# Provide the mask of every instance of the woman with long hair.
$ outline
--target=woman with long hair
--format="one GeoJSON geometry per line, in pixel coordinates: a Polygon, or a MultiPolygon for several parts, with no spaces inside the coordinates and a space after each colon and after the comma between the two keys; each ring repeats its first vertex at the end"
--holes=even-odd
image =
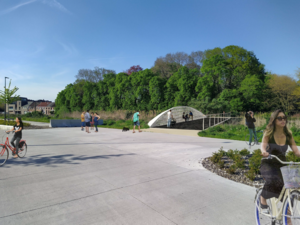
{"type": "MultiPolygon", "coordinates": [[[[262,156],[267,158],[270,154],[275,155],[283,161],[286,161],[286,155],[285,157],[289,145],[296,156],[300,157],[300,152],[295,142],[291,132],[287,127],[287,117],[283,111],[279,109],[275,111],[271,114],[270,120],[264,132],[261,148],[262,156]]],[[[265,182],[261,196],[261,207],[264,213],[268,213],[269,211],[266,199],[269,199],[273,197],[278,198],[281,192],[284,185],[282,174],[280,169],[283,165],[275,159],[265,159],[261,161],[260,172],[265,181],[265,182]]]]}
{"type": "Polygon", "coordinates": [[[14,158],[18,158],[19,143],[22,137],[23,123],[21,118],[20,117],[16,117],[16,123],[12,129],[12,130],[9,131],[13,131],[15,132],[13,137],[10,143],[11,143],[11,144],[15,149],[15,153],[13,157],[14,158]],[[14,143],[16,140],[16,144],[14,143]]]}

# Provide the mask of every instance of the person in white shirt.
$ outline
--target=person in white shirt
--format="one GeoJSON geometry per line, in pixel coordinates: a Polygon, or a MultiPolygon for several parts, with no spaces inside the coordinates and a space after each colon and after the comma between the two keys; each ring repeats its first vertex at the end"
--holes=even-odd
{"type": "Polygon", "coordinates": [[[171,111],[173,110],[169,110],[169,112],[167,114],[168,118],[167,123],[167,127],[169,128],[171,124],[171,121],[173,117],[173,116],[171,111]]]}

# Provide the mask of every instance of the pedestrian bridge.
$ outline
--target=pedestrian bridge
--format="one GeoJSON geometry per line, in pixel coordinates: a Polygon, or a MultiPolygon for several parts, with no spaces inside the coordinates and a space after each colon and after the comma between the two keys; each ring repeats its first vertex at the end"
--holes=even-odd
{"type": "Polygon", "coordinates": [[[167,113],[168,113],[170,109],[172,110],[173,117],[176,121],[176,124],[170,128],[181,129],[200,130],[204,130],[212,126],[214,126],[223,123],[228,120],[232,118],[230,113],[208,114],[206,115],[201,112],[198,110],[191,107],[185,106],[176,106],[178,107],[174,107],[167,110],[161,113],[151,120],[147,125],[151,128],[167,128],[167,113]],[[184,111],[185,114],[190,113],[190,111],[193,113],[193,120],[186,121],[182,117],[184,111]]]}

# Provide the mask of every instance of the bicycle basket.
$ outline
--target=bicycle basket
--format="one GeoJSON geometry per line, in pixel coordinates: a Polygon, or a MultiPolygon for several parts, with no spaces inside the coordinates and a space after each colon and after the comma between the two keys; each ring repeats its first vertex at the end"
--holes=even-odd
{"type": "Polygon", "coordinates": [[[298,165],[290,165],[282,167],[281,168],[281,172],[283,177],[284,183],[284,185],[286,189],[295,188],[299,188],[300,186],[300,166],[298,165]]]}

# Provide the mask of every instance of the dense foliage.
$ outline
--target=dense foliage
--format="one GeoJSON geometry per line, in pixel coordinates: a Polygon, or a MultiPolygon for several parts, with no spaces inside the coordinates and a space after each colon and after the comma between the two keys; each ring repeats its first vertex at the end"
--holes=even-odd
{"type": "Polygon", "coordinates": [[[159,57],[151,69],[145,69],[133,67],[126,73],[122,72],[117,74],[114,71],[96,67],[95,70],[80,70],[74,83],[69,85],[56,96],[56,113],[79,111],[83,109],[96,110],[113,110],[117,109],[132,110],[161,110],[176,106],[187,105],[195,108],[205,113],[217,113],[225,111],[238,112],[250,109],[254,111],[270,111],[281,106],[285,111],[294,110],[300,95],[300,84],[291,78],[274,75],[266,72],[264,66],[252,52],[240,47],[231,45],[224,48],[217,48],[204,51],[193,52],[189,55],[182,52],[168,54],[164,57],[159,57]],[[288,79],[282,86],[276,84],[288,79]]]}

